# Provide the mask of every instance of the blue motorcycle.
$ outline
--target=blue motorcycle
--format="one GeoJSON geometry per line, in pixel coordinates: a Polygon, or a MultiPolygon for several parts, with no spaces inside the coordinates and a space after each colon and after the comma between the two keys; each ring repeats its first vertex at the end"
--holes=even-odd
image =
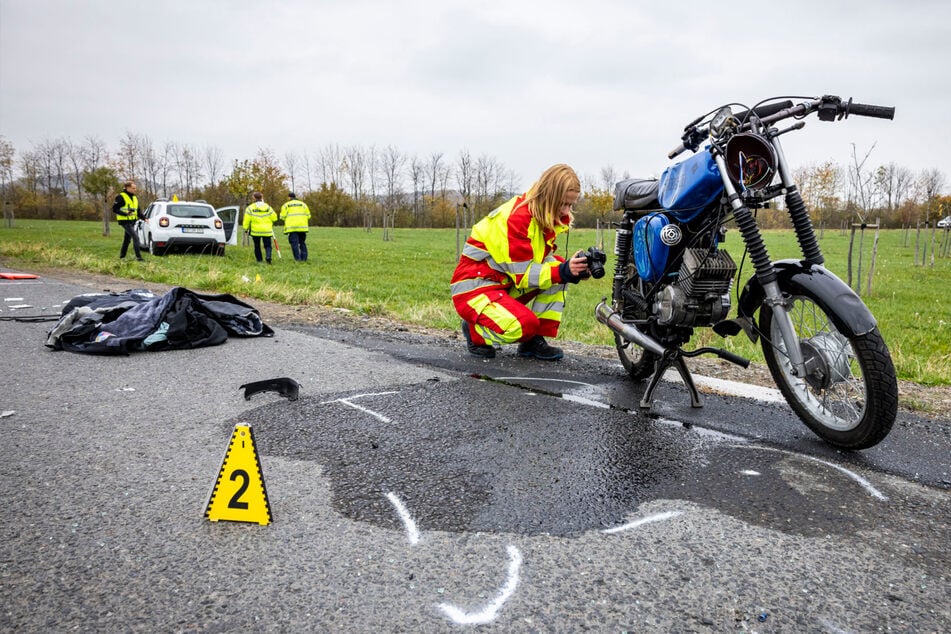
{"type": "Polygon", "coordinates": [[[723,338],[744,333],[755,343],[759,340],[772,378],[793,410],[813,432],[837,448],[862,449],[876,445],[889,433],[897,413],[898,392],[894,366],[875,319],[858,295],[827,269],[806,206],[793,179],[780,142],[782,135],[802,129],[805,117],[816,114],[821,121],[841,120],[851,115],[893,119],[895,108],[860,104],[834,96],[815,98],[770,98],[750,108],[734,103],[712,111],[686,125],[681,144],[667,156],[671,159],[689,149],[694,155],[669,167],[659,179],[629,179],[616,184],[614,208],[624,213],[616,226],[615,265],[610,306],[603,300],[595,310],[596,318],[613,331],[620,360],[634,381],[651,378],[639,405],[649,410],[657,383],[668,369],[675,368],[686,383],[694,408],[703,404],[683,358],[710,353],[747,368],[749,361],[723,349],[707,347],[684,351],[696,327],[710,327],[723,338]],[[753,212],[779,196],[783,197],[803,257],[773,261],[765,245],[753,212]],[[724,247],[728,224],[737,227],[754,273],[736,297],[736,315],[730,319],[732,286],[742,270],[724,247]]]}

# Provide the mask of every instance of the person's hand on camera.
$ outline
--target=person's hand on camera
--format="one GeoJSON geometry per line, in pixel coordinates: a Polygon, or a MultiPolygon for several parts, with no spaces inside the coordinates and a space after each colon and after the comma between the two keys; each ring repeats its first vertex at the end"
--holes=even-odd
{"type": "Polygon", "coordinates": [[[589,278],[590,274],[588,270],[587,259],[583,251],[578,251],[572,258],[561,263],[559,267],[559,273],[563,282],[570,283],[578,283],[580,280],[589,278]]]}

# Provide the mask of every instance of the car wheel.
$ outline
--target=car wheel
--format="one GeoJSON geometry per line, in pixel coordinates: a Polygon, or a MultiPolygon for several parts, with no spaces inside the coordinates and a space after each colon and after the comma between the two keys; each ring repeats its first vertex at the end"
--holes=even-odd
{"type": "Polygon", "coordinates": [[[148,249],[150,254],[154,256],[159,256],[163,255],[163,251],[158,247],[157,248],[150,234],[148,241],[148,249]]]}

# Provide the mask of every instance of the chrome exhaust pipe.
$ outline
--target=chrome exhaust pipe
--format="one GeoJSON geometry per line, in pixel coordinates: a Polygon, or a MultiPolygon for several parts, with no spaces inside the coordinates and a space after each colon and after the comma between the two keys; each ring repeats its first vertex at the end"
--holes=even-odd
{"type": "Polygon", "coordinates": [[[625,339],[633,342],[646,350],[659,356],[663,356],[666,350],[659,342],[622,320],[618,313],[608,306],[604,300],[597,305],[595,312],[597,320],[625,339]]]}

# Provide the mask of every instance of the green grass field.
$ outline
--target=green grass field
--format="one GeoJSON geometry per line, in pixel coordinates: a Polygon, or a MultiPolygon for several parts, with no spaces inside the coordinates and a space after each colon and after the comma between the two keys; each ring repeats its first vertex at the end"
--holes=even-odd
{"type": "MultiPolygon", "coordinates": [[[[294,262],[285,238],[278,232],[283,257],[270,266],[256,264],[251,247],[230,247],[224,258],[201,255],[173,255],[151,258],[145,263],[117,260],[122,234],[118,225],[112,224],[112,236],[103,238],[100,222],[17,220],[14,227],[0,227],[0,257],[6,266],[28,270],[32,266],[53,266],[238,295],[294,305],[326,305],[454,331],[459,322],[449,299],[448,282],[456,261],[456,230],[392,229],[392,240],[383,242],[381,228],[372,230],[313,227],[308,238],[311,261],[302,265],[294,262]]],[[[905,247],[903,231],[886,231],[881,234],[871,297],[863,297],[877,318],[896,365],[899,378],[929,385],[951,385],[951,258],[937,258],[934,267],[914,266],[914,234],[905,247]]],[[[605,250],[609,255],[608,276],[570,287],[561,338],[584,343],[614,345],[611,333],[594,319],[593,308],[602,297],[610,294],[613,234],[605,232],[605,250]]],[[[821,241],[828,268],[845,280],[848,234],[828,230],[821,241]]],[[[706,329],[697,330],[696,344],[716,345],[761,362],[762,354],[743,335],[725,341],[706,329]]],[[[766,243],[774,260],[799,256],[792,231],[766,232],[766,243]]],[[[559,241],[559,253],[595,245],[595,231],[575,229],[559,241]]],[[[727,245],[737,262],[743,253],[738,231],[731,231],[727,245]]],[[[867,276],[873,234],[867,233],[862,277],[867,276]]],[[[744,266],[744,279],[753,271],[748,261],[744,266]]]]}

